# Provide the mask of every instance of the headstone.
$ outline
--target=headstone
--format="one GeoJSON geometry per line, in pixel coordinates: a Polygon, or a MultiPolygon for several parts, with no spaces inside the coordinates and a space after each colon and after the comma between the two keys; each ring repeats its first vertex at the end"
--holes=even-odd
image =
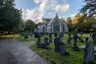
{"type": "Polygon", "coordinates": [[[64,33],[61,33],[60,32],[59,36],[62,40],[63,34],[64,33]]]}
{"type": "Polygon", "coordinates": [[[77,43],[78,35],[76,34],[75,33],[73,37],[74,41],[74,48],[77,48],[77,43]]]}
{"type": "Polygon", "coordinates": [[[28,39],[28,33],[25,33],[24,35],[24,39],[28,39]]]}
{"type": "Polygon", "coordinates": [[[95,44],[96,46],[96,33],[93,33],[92,36],[94,46],[95,44]]]}
{"type": "Polygon", "coordinates": [[[38,39],[36,44],[42,43],[41,42],[41,38],[39,33],[35,33],[38,35],[36,35],[37,39],[38,39]]]}
{"type": "Polygon", "coordinates": [[[49,33],[49,42],[52,42],[52,35],[53,34],[49,33]]]}
{"type": "Polygon", "coordinates": [[[89,38],[87,37],[86,36],[85,42],[87,43],[89,38]]]}
{"type": "Polygon", "coordinates": [[[78,37],[79,42],[82,42],[83,44],[84,40],[82,38],[82,36],[78,37]]]}
{"type": "Polygon", "coordinates": [[[94,42],[92,40],[88,40],[88,42],[86,44],[84,52],[84,62],[87,64],[91,64],[92,63],[94,58],[94,53],[93,55],[94,51],[94,48],[92,44],[94,42]]]}
{"type": "Polygon", "coordinates": [[[54,37],[57,37],[57,33],[54,33],[54,37]]]}
{"type": "Polygon", "coordinates": [[[45,37],[44,39],[44,43],[47,45],[51,44],[49,42],[49,41],[48,37],[45,37]]]}
{"type": "Polygon", "coordinates": [[[71,34],[68,34],[68,38],[67,43],[70,44],[71,44],[71,40],[72,40],[71,34]]]}
{"type": "Polygon", "coordinates": [[[30,35],[32,38],[33,34],[34,33],[29,33],[29,37],[30,35]]]}
{"type": "Polygon", "coordinates": [[[57,36],[54,40],[55,47],[55,51],[58,52],[60,52],[60,38],[57,36]]]}

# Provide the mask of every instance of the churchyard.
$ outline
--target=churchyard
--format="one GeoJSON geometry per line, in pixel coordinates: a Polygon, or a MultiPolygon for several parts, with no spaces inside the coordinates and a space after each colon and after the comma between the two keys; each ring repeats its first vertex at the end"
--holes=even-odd
{"type": "MultiPolygon", "coordinates": [[[[72,34],[64,34],[58,35],[60,34],[56,35],[58,34],[50,34],[52,35],[48,34],[37,34],[40,36],[36,36],[36,34],[33,34],[33,36],[28,36],[28,39],[24,38],[24,35],[17,38],[21,41],[34,41],[37,43],[29,47],[42,57],[47,60],[48,64],[87,64],[87,62],[92,64],[93,63],[95,64],[96,63],[95,50],[93,53],[93,48],[92,48],[93,46],[91,41],[90,40],[91,37],[90,34],[83,34],[81,38],[80,36],[82,35],[80,34],[79,33],[77,38],[76,35],[72,34]],[[84,48],[83,44],[84,45],[86,46],[85,50],[84,48]],[[89,51],[90,53],[87,52],[89,51]],[[83,49],[82,47],[83,45],[83,49]],[[89,37],[89,40],[88,39],[89,37]],[[75,41],[76,40],[78,41],[75,41]],[[89,42],[89,45],[88,43],[89,42]]],[[[96,46],[95,44],[94,47],[96,46]]]]}

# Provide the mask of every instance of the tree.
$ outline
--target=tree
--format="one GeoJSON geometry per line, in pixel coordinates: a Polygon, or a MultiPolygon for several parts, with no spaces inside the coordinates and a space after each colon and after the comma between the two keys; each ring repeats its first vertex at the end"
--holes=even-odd
{"type": "Polygon", "coordinates": [[[21,15],[19,10],[15,8],[14,0],[0,0],[0,30],[2,31],[6,31],[10,32],[14,30],[17,26],[19,26],[20,21],[21,19],[21,15]]]}
{"type": "Polygon", "coordinates": [[[92,15],[93,17],[95,13],[96,15],[96,0],[85,0],[85,2],[84,0],[85,4],[80,11],[80,12],[88,15],[92,17],[92,15]]]}
{"type": "Polygon", "coordinates": [[[69,16],[66,20],[68,24],[72,24],[72,20],[69,16]]]}
{"type": "Polygon", "coordinates": [[[69,16],[66,20],[69,30],[70,33],[74,28],[72,22],[72,20],[69,16]]]}
{"type": "Polygon", "coordinates": [[[34,31],[35,25],[35,23],[31,20],[27,20],[25,23],[25,31],[31,32],[34,31]]]}

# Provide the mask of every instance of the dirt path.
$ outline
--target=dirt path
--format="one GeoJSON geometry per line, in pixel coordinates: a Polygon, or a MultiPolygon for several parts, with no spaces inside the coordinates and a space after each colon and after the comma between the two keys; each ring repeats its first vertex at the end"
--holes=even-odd
{"type": "Polygon", "coordinates": [[[11,39],[4,39],[0,40],[0,64],[47,64],[45,60],[39,56],[28,47],[36,42],[20,42],[18,41],[14,38],[11,39]]]}

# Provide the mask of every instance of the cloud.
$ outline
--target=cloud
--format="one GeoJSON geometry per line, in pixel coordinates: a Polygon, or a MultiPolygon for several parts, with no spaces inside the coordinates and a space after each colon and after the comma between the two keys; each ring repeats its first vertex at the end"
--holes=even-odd
{"type": "Polygon", "coordinates": [[[53,12],[54,14],[54,12],[58,12],[65,13],[70,7],[70,5],[65,2],[67,0],[60,0],[62,1],[58,0],[33,0],[33,2],[38,6],[32,9],[28,9],[23,11],[23,19],[25,20],[30,19],[34,21],[38,21],[42,19],[42,16],[43,18],[45,14],[49,15],[50,16],[53,14],[51,13],[53,12]],[[53,11],[52,12],[49,12],[47,11],[50,11],[48,10],[53,11]],[[61,2],[61,3],[60,4],[60,2],[61,2]]]}
{"type": "Polygon", "coordinates": [[[67,11],[70,7],[70,5],[68,4],[64,5],[57,5],[55,8],[55,10],[63,13],[67,11]]]}

